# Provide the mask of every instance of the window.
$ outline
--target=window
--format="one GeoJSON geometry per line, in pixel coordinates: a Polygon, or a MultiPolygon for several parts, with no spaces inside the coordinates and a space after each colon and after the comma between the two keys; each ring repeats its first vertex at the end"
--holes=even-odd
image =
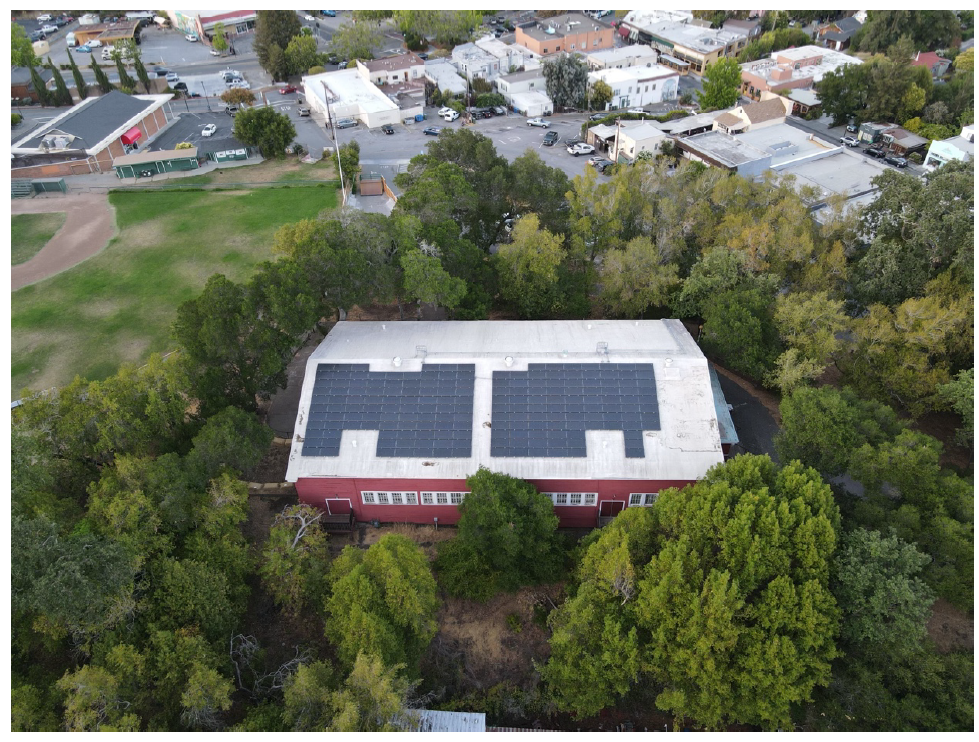
{"type": "Polygon", "coordinates": [[[468,492],[422,492],[421,494],[421,502],[425,505],[431,505],[435,504],[440,505],[457,505],[461,504],[468,492]]]}
{"type": "Polygon", "coordinates": [[[571,50],[575,50],[575,44],[571,44],[571,50]]]}
{"type": "Polygon", "coordinates": [[[544,492],[543,494],[549,497],[554,505],[559,506],[594,506],[597,498],[597,493],[550,493],[544,492]]]}
{"type": "Polygon", "coordinates": [[[392,504],[398,505],[403,504],[413,505],[417,504],[417,492],[411,491],[407,492],[375,491],[362,491],[361,494],[363,504],[379,504],[383,505],[392,504]]]}
{"type": "Polygon", "coordinates": [[[629,507],[642,506],[651,506],[656,500],[659,493],[630,493],[629,507]]]}
{"type": "Polygon", "coordinates": [[[599,45],[599,39],[595,39],[593,42],[593,46],[596,47],[599,45]]]}

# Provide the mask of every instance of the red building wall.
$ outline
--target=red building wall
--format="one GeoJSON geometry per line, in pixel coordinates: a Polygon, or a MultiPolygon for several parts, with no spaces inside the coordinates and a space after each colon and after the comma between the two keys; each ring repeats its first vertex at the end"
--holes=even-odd
{"type": "MultiPolygon", "coordinates": [[[[405,522],[431,525],[437,516],[439,524],[451,525],[457,523],[459,516],[457,505],[364,504],[360,492],[400,492],[405,491],[468,492],[465,479],[301,478],[295,484],[300,501],[335,512],[346,512],[347,502],[357,521],[405,522]]],[[[658,492],[671,487],[683,487],[693,480],[530,480],[540,492],[597,493],[596,503],[592,506],[554,506],[561,527],[594,527],[602,504],[607,503],[606,508],[619,509],[616,503],[627,507],[630,493],[658,492]]]]}

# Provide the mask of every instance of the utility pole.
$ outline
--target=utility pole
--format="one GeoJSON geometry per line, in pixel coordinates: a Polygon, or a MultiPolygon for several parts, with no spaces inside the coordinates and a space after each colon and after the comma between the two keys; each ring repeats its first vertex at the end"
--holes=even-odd
{"type": "Polygon", "coordinates": [[[335,151],[336,160],[341,184],[341,188],[342,206],[346,207],[346,194],[344,185],[341,160],[339,156],[339,144],[336,132],[335,121],[330,110],[329,91],[328,88],[325,92],[325,98],[327,107],[328,123],[331,128],[331,136],[336,146],[335,151]]]}

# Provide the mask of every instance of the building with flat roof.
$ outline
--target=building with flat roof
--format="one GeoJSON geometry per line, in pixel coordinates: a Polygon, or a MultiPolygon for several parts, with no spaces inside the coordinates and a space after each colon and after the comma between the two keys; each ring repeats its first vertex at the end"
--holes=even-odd
{"type": "Polygon", "coordinates": [[[649,122],[639,121],[622,121],[617,128],[617,135],[613,141],[613,145],[609,153],[609,158],[616,162],[627,163],[633,163],[639,155],[645,152],[656,153],[667,138],[666,134],[649,122]]]}
{"type": "Polygon", "coordinates": [[[451,60],[462,77],[474,78],[479,77],[491,82],[501,74],[501,60],[486,50],[471,42],[456,46],[452,52],[451,60]]]}
{"type": "Polygon", "coordinates": [[[960,135],[948,139],[932,141],[923,165],[931,171],[942,166],[951,160],[966,161],[974,159],[974,149],[975,129],[974,125],[965,126],[960,135]]]}
{"type": "Polygon", "coordinates": [[[541,57],[562,52],[576,52],[584,54],[604,49],[611,49],[614,45],[614,31],[610,24],[588,17],[577,12],[572,12],[549,18],[520,24],[515,28],[515,42],[541,57]]]}
{"type": "Polygon", "coordinates": [[[413,52],[366,61],[356,60],[357,69],[361,71],[362,76],[379,86],[423,80],[425,63],[418,55],[413,52]]]}
{"type": "Polygon", "coordinates": [[[608,106],[609,110],[643,106],[674,99],[678,96],[679,74],[675,71],[659,64],[644,67],[635,67],[603,69],[589,73],[589,85],[601,79],[612,89],[613,96],[608,106]]]}
{"type": "Polygon", "coordinates": [[[114,160],[141,149],[174,117],[166,104],[174,97],[170,94],[154,95],[130,95],[114,90],[103,96],[87,98],[13,144],[11,148],[12,178],[42,178],[112,171],[114,160]]]}
{"type": "Polygon", "coordinates": [[[386,124],[399,124],[403,119],[423,113],[423,103],[403,95],[404,103],[395,94],[387,95],[365,76],[370,73],[366,68],[358,66],[354,69],[345,69],[302,77],[302,84],[305,97],[311,108],[324,118],[328,127],[331,115],[335,120],[346,118],[356,119],[370,128],[376,128],[386,124]]]}
{"type": "Polygon", "coordinates": [[[455,67],[447,59],[426,60],[424,69],[425,78],[444,92],[448,92],[458,97],[466,94],[467,88],[467,82],[463,77],[459,76],[455,67]]]}
{"type": "Polygon", "coordinates": [[[554,107],[552,101],[543,89],[542,89],[522,92],[512,93],[507,96],[507,100],[514,112],[529,117],[538,117],[553,114],[554,107]]]}
{"type": "Polygon", "coordinates": [[[528,480],[551,499],[562,526],[590,527],[626,508],[652,504],[661,488],[693,483],[724,458],[733,431],[719,422],[717,405],[706,358],[679,320],[618,321],[587,321],[339,322],[308,359],[286,479],[295,482],[300,501],[358,520],[453,524],[467,492],[465,478],[483,468],[528,480]]]}
{"type": "Polygon", "coordinates": [[[83,45],[94,39],[98,39],[103,45],[110,46],[120,41],[138,41],[139,35],[139,23],[135,21],[123,21],[114,23],[97,23],[80,26],[73,31],[76,45],[83,45]]]}
{"type": "Polygon", "coordinates": [[[516,45],[508,45],[491,34],[473,42],[477,47],[496,57],[499,61],[501,74],[508,74],[511,69],[523,67],[527,70],[540,67],[539,57],[535,56],[522,46],[516,45]]]}
{"type": "Polygon", "coordinates": [[[647,67],[657,64],[659,56],[657,51],[648,46],[638,44],[624,46],[617,48],[588,53],[585,59],[591,70],[618,69],[633,67],[647,67]]]}
{"type": "Polygon", "coordinates": [[[742,64],[742,94],[755,100],[761,99],[762,92],[768,91],[782,94],[793,89],[810,89],[826,74],[848,64],[862,64],[861,60],[843,53],[813,45],[773,52],[770,58],[742,64]]]}
{"type": "Polygon", "coordinates": [[[213,34],[214,28],[218,23],[224,24],[225,33],[230,36],[241,35],[254,29],[257,17],[256,10],[229,10],[225,9],[205,10],[170,10],[166,11],[173,27],[187,34],[193,34],[202,39],[210,39],[213,34]]]}
{"type": "Polygon", "coordinates": [[[741,28],[717,29],[701,26],[689,11],[634,10],[627,14],[619,27],[619,33],[634,43],[648,44],[668,58],[661,58],[660,63],[673,68],[682,74],[691,71],[701,75],[708,66],[723,57],[734,57],[748,45],[748,34],[741,28]]]}
{"type": "Polygon", "coordinates": [[[496,83],[498,92],[506,99],[507,103],[513,105],[513,96],[528,93],[540,93],[546,96],[546,81],[541,68],[500,76],[496,83]]]}

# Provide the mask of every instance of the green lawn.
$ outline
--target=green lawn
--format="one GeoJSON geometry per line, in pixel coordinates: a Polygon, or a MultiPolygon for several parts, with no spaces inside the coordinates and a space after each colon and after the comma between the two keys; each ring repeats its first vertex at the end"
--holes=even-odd
{"type": "Polygon", "coordinates": [[[11,219],[11,264],[16,265],[26,262],[39,252],[44,246],[64,224],[66,217],[65,212],[51,212],[53,213],[13,215],[11,219]]]}
{"type": "Polygon", "coordinates": [[[14,292],[11,299],[12,353],[12,389],[16,397],[25,386],[35,390],[64,385],[77,375],[99,380],[113,374],[123,362],[142,362],[153,352],[164,352],[174,347],[168,333],[178,305],[196,295],[211,274],[221,273],[238,282],[249,278],[256,264],[271,259],[271,240],[280,225],[311,217],[338,204],[334,187],[298,187],[252,191],[112,193],[109,200],[115,208],[119,235],[101,253],[70,270],[14,292]]]}

